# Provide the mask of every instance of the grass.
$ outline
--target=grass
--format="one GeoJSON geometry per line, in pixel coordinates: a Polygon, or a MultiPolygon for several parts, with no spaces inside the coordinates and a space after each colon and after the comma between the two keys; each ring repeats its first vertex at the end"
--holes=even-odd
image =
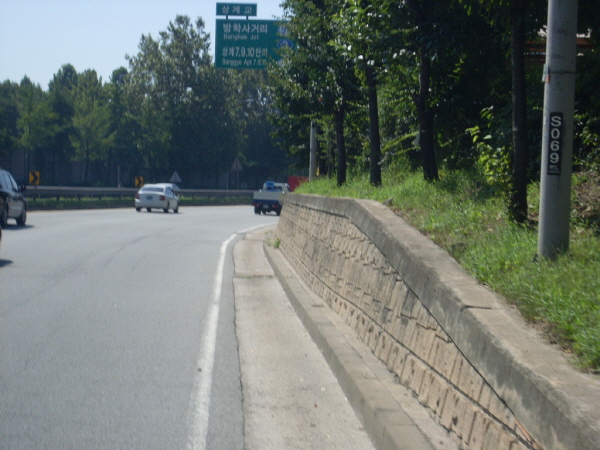
{"type": "MultiPolygon", "coordinates": [[[[551,342],[559,344],[567,353],[572,353],[575,364],[585,371],[600,373],[600,243],[598,236],[577,213],[573,213],[570,251],[555,261],[537,260],[537,231],[535,226],[527,227],[517,226],[508,220],[504,203],[474,172],[442,172],[439,183],[426,183],[420,173],[397,171],[384,174],[383,187],[377,188],[370,185],[366,176],[355,177],[339,189],[333,179],[322,178],[302,185],[296,192],[370,199],[390,204],[390,208],[451,254],[462,266],[482,283],[486,284],[519,308],[525,318],[543,329],[551,342]]],[[[532,185],[529,194],[531,217],[537,216],[539,186],[532,185]]]]}

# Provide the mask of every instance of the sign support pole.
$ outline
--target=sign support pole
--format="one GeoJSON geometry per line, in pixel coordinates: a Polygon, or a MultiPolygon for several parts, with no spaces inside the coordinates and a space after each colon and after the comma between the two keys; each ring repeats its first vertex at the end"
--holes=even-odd
{"type": "Polygon", "coordinates": [[[546,54],[546,64],[544,68],[544,80],[545,84],[541,170],[540,201],[538,241],[538,255],[543,258],[556,259],[558,255],[567,251],[569,247],[571,178],[572,170],[574,101],[577,17],[577,0],[549,0],[546,54]]]}

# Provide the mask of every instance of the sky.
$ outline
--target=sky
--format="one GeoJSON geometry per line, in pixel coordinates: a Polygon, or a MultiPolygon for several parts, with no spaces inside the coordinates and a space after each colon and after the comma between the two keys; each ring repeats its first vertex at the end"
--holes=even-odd
{"type": "MultiPolygon", "coordinates": [[[[129,68],[125,55],[137,55],[141,35],[150,35],[157,39],[160,31],[164,31],[177,15],[187,15],[194,21],[201,16],[211,37],[211,54],[214,50],[216,11],[216,1],[200,0],[0,0],[0,82],[7,80],[19,82],[26,76],[46,90],[50,81],[64,64],[72,64],[78,73],[93,68],[104,82],[109,82],[112,71],[122,66],[129,68]]],[[[281,0],[229,1],[219,0],[219,3],[248,3],[257,5],[257,19],[273,19],[282,17],[281,0]]]]}

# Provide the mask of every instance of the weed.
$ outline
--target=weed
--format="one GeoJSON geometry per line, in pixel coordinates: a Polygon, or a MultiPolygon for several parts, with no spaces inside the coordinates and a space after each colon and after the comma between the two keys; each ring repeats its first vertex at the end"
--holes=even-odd
{"type": "MultiPolygon", "coordinates": [[[[398,169],[393,173],[384,173],[383,188],[371,187],[366,176],[352,178],[341,188],[336,187],[335,181],[324,178],[302,185],[296,192],[370,199],[390,203],[392,210],[448,251],[462,266],[481,282],[488,285],[518,307],[525,318],[547,331],[549,340],[560,344],[566,351],[575,355],[578,363],[585,370],[600,372],[600,261],[600,239],[593,229],[585,228],[586,223],[576,213],[573,218],[574,229],[571,235],[570,252],[554,261],[536,260],[537,234],[535,227],[529,228],[516,225],[508,221],[503,198],[494,195],[481,176],[474,172],[441,172],[440,182],[430,183],[423,180],[422,174],[398,169]]],[[[537,216],[539,201],[539,186],[532,185],[529,190],[530,214],[533,224],[537,216]]]]}

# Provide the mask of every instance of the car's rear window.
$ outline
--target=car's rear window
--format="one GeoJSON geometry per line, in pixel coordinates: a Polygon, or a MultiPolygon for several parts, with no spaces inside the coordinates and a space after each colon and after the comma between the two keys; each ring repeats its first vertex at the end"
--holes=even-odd
{"type": "Polygon", "coordinates": [[[145,187],[147,188],[142,188],[140,192],[163,192],[164,190],[164,188],[158,187],[145,187]]]}

